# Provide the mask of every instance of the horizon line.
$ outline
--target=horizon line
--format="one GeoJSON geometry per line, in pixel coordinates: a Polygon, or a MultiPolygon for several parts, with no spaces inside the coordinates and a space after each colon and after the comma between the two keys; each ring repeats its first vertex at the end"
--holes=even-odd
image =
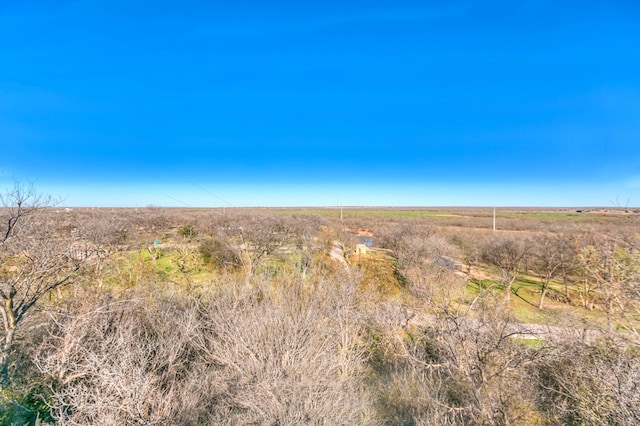
{"type": "Polygon", "coordinates": [[[494,209],[572,209],[587,210],[591,209],[604,210],[617,210],[622,211],[640,209],[640,207],[634,206],[608,206],[586,205],[566,205],[562,206],[542,205],[448,205],[347,205],[343,206],[327,205],[307,205],[299,206],[291,205],[269,206],[260,205],[246,206],[179,206],[157,205],[152,204],[143,206],[96,206],[88,205],[66,206],[50,206],[51,209],[152,209],[162,208],[190,210],[191,209],[233,209],[237,210],[242,209],[327,209],[331,210],[348,209],[494,209]]]}

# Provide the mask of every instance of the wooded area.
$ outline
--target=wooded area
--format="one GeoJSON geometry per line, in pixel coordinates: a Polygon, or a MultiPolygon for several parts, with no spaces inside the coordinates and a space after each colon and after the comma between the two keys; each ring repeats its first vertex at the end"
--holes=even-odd
{"type": "Polygon", "coordinates": [[[31,187],[17,185],[3,195],[0,216],[0,290],[2,321],[0,363],[0,424],[120,425],[279,424],[478,424],[640,424],[640,316],[640,259],[638,251],[638,212],[615,209],[594,212],[517,210],[499,212],[498,230],[493,231],[489,209],[352,209],[341,217],[337,209],[63,209],[31,187]],[[373,244],[358,246],[364,234],[373,244]]]}

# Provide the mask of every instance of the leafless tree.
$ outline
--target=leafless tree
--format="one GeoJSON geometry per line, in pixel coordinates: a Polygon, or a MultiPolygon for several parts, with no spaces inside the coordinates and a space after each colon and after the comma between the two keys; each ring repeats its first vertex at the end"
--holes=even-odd
{"type": "Polygon", "coordinates": [[[545,297],[552,281],[556,278],[562,276],[566,284],[568,268],[573,259],[572,253],[568,249],[570,245],[567,237],[561,234],[541,234],[534,239],[532,249],[532,260],[531,267],[541,282],[541,293],[538,305],[538,309],[542,309],[545,297]]]}
{"type": "Polygon", "coordinates": [[[128,249],[127,239],[130,233],[132,217],[125,214],[120,214],[107,211],[100,211],[78,212],[74,211],[63,214],[70,217],[72,224],[66,238],[75,238],[83,243],[75,245],[84,247],[90,255],[86,266],[87,271],[91,273],[91,278],[98,287],[103,287],[106,277],[114,275],[116,266],[109,262],[112,254],[128,249]]]}
{"type": "Polygon", "coordinates": [[[560,245],[561,271],[561,276],[563,284],[565,297],[570,303],[571,299],[569,289],[572,279],[576,274],[579,269],[579,263],[577,255],[577,248],[575,239],[576,231],[569,231],[571,232],[562,233],[558,242],[560,245]]]}
{"type": "Polygon", "coordinates": [[[39,193],[31,186],[17,184],[1,197],[2,205],[0,224],[0,291],[2,323],[2,331],[0,353],[0,385],[5,386],[9,383],[9,374],[10,358],[19,326],[35,304],[48,292],[73,281],[78,271],[90,255],[85,244],[72,245],[73,239],[59,233],[55,218],[51,217],[54,212],[46,209],[53,204],[52,198],[39,193]]]}
{"type": "Polygon", "coordinates": [[[637,313],[637,301],[640,294],[640,256],[633,248],[621,245],[620,241],[605,237],[595,245],[589,245],[583,248],[578,256],[585,273],[585,280],[594,284],[601,302],[602,308],[607,317],[607,323],[609,331],[613,330],[614,322],[629,328],[636,332],[635,319],[627,317],[637,313]]]}
{"type": "Polygon", "coordinates": [[[483,248],[482,255],[483,261],[498,268],[501,273],[501,283],[503,284],[505,292],[505,300],[508,304],[511,294],[511,288],[525,262],[530,250],[530,242],[525,238],[513,235],[499,235],[488,240],[483,248]]]}
{"type": "Polygon", "coordinates": [[[226,241],[228,247],[236,252],[244,272],[246,283],[251,280],[257,267],[271,255],[284,246],[290,237],[289,231],[284,220],[280,217],[269,215],[240,215],[228,220],[225,227],[218,228],[219,235],[226,241]]]}
{"type": "Polygon", "coordinates": [[[437,260],[437,256],[434,256],[435,245],[425,242],[435,235],[432,227],[426,226],[418,228],[415,224],[404,221],[385,228],[381,229],[380,236],[381,246],[392,251],[397,259],[399,270],[405,270],[423,264],[424,260],[433,261],[437,260]]]}
{"type": "Polygon", "coordinates": [[[443,299],[434,303],[435,314],[426,324],[408,327],[404,339],[390,338],[383,344],[389,348],[376,348],[378,353],[384,349],[381,361],[379,389],[383,414],[393,424],[470,424],[485,425],[527,424],[536,415],[535,383],[529,378],[529,368],[537,364],[540,355],[539,351],[529,349],[517,340],[531,336],[530,332],[512,319],[503,305],[494,300],[492,291],[486,291],[476,297],[471,307],[443,299]]]}
{"type": "Polygon", "coordinates": [[[174,225],[175,219],[167,210],[155,207],[151,208],[139,209],[131,218],[132,223],[138,237],[147,241],[153,241],[163,237],[170,232],[170,228],[174,225]]]}
{"type": "Polygon", "coordinates": [[[550,348],[550,352],[537,367],[538,375],[536,379],[540,388],[540,406],[547,415],[549,424],[629,425],[640,424],[640,397],[638,399],[640,378],[640,358],[636,347],[631,349],[625,341],[609,337],[590,342],[568,338],[550,348]]]}
{"type": "Polygon", "coordinates": [[[439,275],[444,270],[453,269],[453,259],[456,255],[456,249],[443,236],[436,234],[433,228],[427,225],[417,227],[406,221],[386,227],[380,227],[380,239],[382,247],[389,250],[395,259],[396,273],[416,298],[429,298],[434,286],[440,279],[439,275]]]}
{"type": "Polygon", "coordinates": [[[478,240],[479,237],[475,232],[468,235],[455,235],[453,239],[454,244],[459,247],[462,255],[462,262],[465,267],[466,274],[471,275],[473,266],[478,263],[482,256],[482,247],[478,240]]]}
{"type": "Polygon", "coordinates": [[[26,185],[16,182],[13,187],[9,189],[4,193],[0,195],[0,201],[2,204],[1,216],[0,243],[4,244],[18,234],[21,229],[21,222],[34,215],[41,210],[55,204],[55,200],[49,195],[38,193],[31,184],[26,185]]]}
{"type": "Polygon", "coordinates": [[[367,424],[376,423],[366,389],[366,348],[362,339],[365,322],[356,309],[355,284],[347,279],[319,282],[312,288],[298,279],[273,287],[267,282],[255,280],[249,285],[229,282],[197,300],[187,297],[149,303],[145,294],[136,293],[134,298],[110,300],[103,298],[72,311],[54,314],[51,335],[44,344],[37,359],[41,370],[53,378],[52,411],[62,425],[97,424],[367,424]]]}
{"type": "Polygon", "coordinates": [[[293,248],[296,266],[302,275],[303,280],[306,279],[308,272],[313,265],[314,257],[321,251],[325,249],[329,250],[331,248],[325,246],[325,242],[318,236],[324,223],[319,217],[310,215],[293,215],[288,221],[286,226],[290,231],[294,240],[293,248]]]}
{"type": "Polygon", "coordinates": [[[42,345],[42,351],[36,357],[36,362],[42,372],[51,377],[53,387],[51,405],[52,414],[62,424],[78,425],[91,424],[170,424],[182,409],[187,412],[192,408],[193,400],[183,387],[194,383],[201,372],[190,363],[198,356],[191,342],[197,330],[197,315],[193,306],[159,301],[161,309],[151,310],[143,294],[134,293],[131,298],[117,299],[87,295],[83,303],[71,310],[52,314],[50,336],[42,345]]]}

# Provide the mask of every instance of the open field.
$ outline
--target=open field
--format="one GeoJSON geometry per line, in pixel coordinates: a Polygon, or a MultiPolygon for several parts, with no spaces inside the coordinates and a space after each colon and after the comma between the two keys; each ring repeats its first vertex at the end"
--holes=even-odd
{"type": "MultiPolygon", "coordinates": [[[[90,212],[121,212],[172,211],[185,217],[194,217],[202,215],[253,214],[297,214],[316,215],[329,218],[340,218],[341,212],[343,219],[367,217],[374,218],[403,219],[412,219],[427,218],[448,220],[453,219],[478,220],[478,227],[485,226],[485,221],[492,225],[493,207],[367,207],[345,206],[343,207],[285,207],[219,208],[168,208],[158,207],[136,208],[88,208],[84,207],[74,208],[73,211],[90,212]]],[[[497,207],[496,212],[497,221],[506,220],[521,219],[541,222],[547,224],[554,221],[605,222],[617,223],[621,220],[638,220],[640,213],[640,208],[608,208],[600,207],[578,208],[511,207],[497,207]]]]}

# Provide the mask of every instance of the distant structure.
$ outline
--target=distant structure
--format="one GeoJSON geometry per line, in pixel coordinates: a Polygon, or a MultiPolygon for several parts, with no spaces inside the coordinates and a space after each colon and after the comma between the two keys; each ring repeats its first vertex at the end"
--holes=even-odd
{"type": "Polygon", "coordinates": [[[363,235],[355,235],[351,238],[353,238],[356,244],[356,246],[361,245],[370,248],[374,246],[373,236],[363,235]]]}

